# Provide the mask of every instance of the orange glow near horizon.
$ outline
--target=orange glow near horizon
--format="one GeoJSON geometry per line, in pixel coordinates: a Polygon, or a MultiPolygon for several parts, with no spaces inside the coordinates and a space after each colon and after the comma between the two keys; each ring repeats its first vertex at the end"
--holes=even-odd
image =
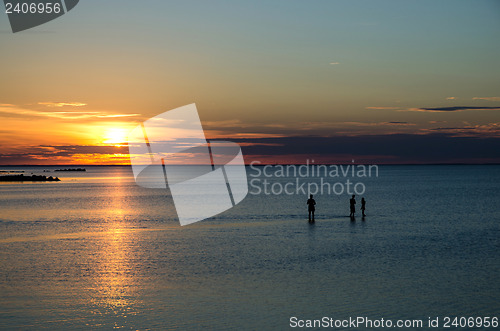
{"type": "Polygon", "coordinates": [[[112,112],[94,110],[79,104],[78,109],[74,109],[73,103],[67,102],[60,106],[64,110],[56,114],[52,111],[27,109],[31,106],[21,106],[0,104],[0,117],[2,121],[2,131],[0,135],[0,165],[126,165],[130,164],[127,145],[127,136],[131,129],[137,125],[138,120],[134,114],[129,115],[112,112]]]}
{"type": "MultiPolygon", "coordinates": [[[[130,165],[128,141],[131,131],[140,123],[147,119],[146,115],[96,109],[83,102],[67,101],[47,104],[29,104],[19,105],[0,103],[0,117],[2,125],[0,132],[0,165],[130,165]],[[55,107],[61,111],[54,111],[55,107]]],[[[315,137],[326,138],[336,136],[349,137],[387,135],[412,135],[416,137],[438,134],[454,137],[468,137],[499,138],[499,122],[492,122],[489,116],[485,117],[484,123],[458,123],[444,118],[453,114],[420,113],[424,118],[410,122],[402,121],[360,121],[286,122],[275,124],[236,120],[202,121],[205,137],[209,140],[235,140],[244,150],[245,160],[248,165],[253,159],[268,164],[302,164],[307,159],[314,159],[322,163],[348,162],[352,159],[368,162],[403,163],[437,162],[433,157],[423,160],[408,158],[404,160],[392,155],[388,155],[381,149],[377,155],[360,155],[357,149],[353,149],[353,154],[332,154],[327,151],[312,154],[269,153],[270,148],[274,147],[276,151],[286,148],[289,138],[300,137],[315,137]]],[[[162,136],[189,136],[189,133],[175,128],[158,134],[162,136]]],[[[495,157],[476,157],[473,162],[497,162],[495,157]]],[[[452,158],[448,158],[449,162],[471,162],[458,154],[452,158]]],[[[134,159],[141,156],[131,155],[134,159]]],[[[454,119],[461,122],[461,117],[454,119]]],[[[459,112],[460,116],[467,112],[459,112]]]]}

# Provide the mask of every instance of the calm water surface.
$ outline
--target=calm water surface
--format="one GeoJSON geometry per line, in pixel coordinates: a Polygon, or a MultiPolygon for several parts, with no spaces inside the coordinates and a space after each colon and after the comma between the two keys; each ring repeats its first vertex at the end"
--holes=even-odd
{"type": "MultiPolygon", "coordinates": [[[[63,329],[114,328],[137,329],[287,329],[291,315],[308,320],[328,316],[338,319],[361,316],[377,319],[424,319],[430,316],[500,316],[500,166],[380,166],[378,178],[362,179],[366,186],[367,217],[350,222],[347,195],[317,195],[317,222],[312,226],[306,221],[306,195],[249,195],[240,205],[213,218],[185,227],[179,227],[171,197],[166,190],[140,188],[134,182],[129,167],[87,167],[87,172],[41,173],[56,167],[0,167],[0,171],[17,170],[61,177],[61,182],[39,183],[0,183],[0,329],[63,329]]],[[[271,182],[287,183],[291,178],[269,178],[271,182]]]]}

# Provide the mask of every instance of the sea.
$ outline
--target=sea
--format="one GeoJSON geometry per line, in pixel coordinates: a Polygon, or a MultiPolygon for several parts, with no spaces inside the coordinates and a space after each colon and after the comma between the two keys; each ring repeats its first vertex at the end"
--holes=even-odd
{"type": "MultiPolygon", "coordinates": [[[[54,170],[73,166],[2,166],[0,175],[15,172],[59,177],[61,182],[0,182],[0,330],[78,330],[101,329],[162,330],[271,330],[294,329],[355,329],[343,321],[365,320],[356,329],[382,329],[381,322],[391,321],[393,329],[400,320],[409,329],[430,329],[429,321],[437,321],[439,328],[445,328],[447,319],[452,329],[484,328],[484,321],[500,318],[500,165],[381,165],[370,175],[351,171],[318,175],[280,171],[278,165],[246,166],[250,192],[240,203],[227,211],[191,225],[180,226],[170,190],[137,186],[130,166],[85,166],[86,172],[54,170]],[[316,202],[315,223],[308,222],[307,200],[312,192],[316,202]],[[356,194],[356,216],[349,218],[349,199],[356,194]],[[359,207],[362,196],[366,201],[366,216],[362,217],[359,207]],[[465,325],[464,319],[474,318],[474,325],[465,325]]],[[[193,200],[193,208],[201,207],[193,200]]]]}

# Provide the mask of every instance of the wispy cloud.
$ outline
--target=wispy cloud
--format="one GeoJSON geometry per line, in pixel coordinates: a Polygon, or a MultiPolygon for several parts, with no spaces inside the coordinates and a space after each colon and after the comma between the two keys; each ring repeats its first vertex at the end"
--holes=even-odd
{"type": "Polygon", "coordinates": [[[451,96],[449,97],[447,97],[446,100],[454,100],[458,98],[451,96]]]}
{"type": "Polygon", "coordinates": [[[500,110],[500,107],[487,107],[467,106],[455,106],[451,107],[443,107],[421,108],[411,108],[399,111],[409,111],[428,112],[457,112],[461,111],[480,110],[500,110]]]}
{"type": "Polygon", "coordinates": [[[86,103],[76,102],[38,102],[39,105],[44,105],[48,107],[63,107],[67,106],[74,107],[80,107],[88,105],[86,103]]]}
{"type": "Polygon", "coordinates": [[[253,138],[273,138],[284,137],[284,134],[274,133],[262,133],[258,132],[254,133],[237,133],[228,131],[220,130],[215,130],[207,129],[209,130],[204,130],[206,137],[211,140],[216,139],[235,139],[244,138],[248,139],[253,138]]]}
{"type": "Polygon", "coordinates": [[[389,107],[365,107],[365,109],[372,110],[392,110],[402,112],[457,112],[461,111],[480,110],[500,110],[500,106],[453,106],[449,107],[422,107],[416,108],[418,107],[411,108],[389,107]]]}
{"type": "Polygon", "coordinates": [[[337,62],[331,62],[328,64],[333,65],[337,65],[341,63],[337,62]]]}
{"type": "Polygon", "coordinates": [[[243,137],[248,138],[280,137],[294,135],[309,135],[332,136],[347,135],[374,134],[384,132],[392,132],[390,133],[414,131],[416,124],[405,121],[349,121],[321,121],[274,123],[244,122],[237,120],[229,120],[225,121],[209,121],[203,122],[207,137],[214,139],[225,138],[230,139],[243,137]]]}
{"type": "Polygon", "coordinates": [[[234,119],[235,120],[210,121],[203,121],[203,126],[207,128],[213,128],[211,127],[219,128],[223,128],[221,127],[228,128],[241,128],[248,127],[251,125],[247,123],[244,123],[238,119],[234,119]]]}
{"type": "MultiPolygon", "coordinates": [[[[102,118],[111,118],[132,117],[139,116],[139,114],[121,114],[111,113],[99,111],[44,111],[20,108],[14,105],[10,105],[0,104],[0,114],[8,115],[23,116],[30,116],[45,117],[61,119],[79,119],[102,118]]],[[[61,106],[48,106],[51,107],[63,107],[61,106]]],[[[79,106],[73,105],[73,107],[81,107],[79,106]]]]}
{"type": "Polygon", "coordinates": [[[397,110],[401,108],[399,107],[365,107],[365,109],[374,110],[397,110]]]}
{"type": "Polygon", "coordinates": [[[387,122],[343,122],[337,123],[343,125],[359,126],[363,127],[370,126],[412,126],[416,124],[407,122],[400,121],[391,121],[387,122]]]}
{"type": "Polygon", "coordinates": [[[485,124],[471,125],[468,122],[469,125],[461,127],[441,127],[426,129],[421,129],[422,132],[430,133],[437,132],[449,134],[452,137],[477,137],[479,136],[483,138],[488,137],[500,137],[500,123],[489,123],[485,124]]]}
{"type": "MultiPolygon", "coordinates": [[[[331,163],[350,162],[351,158],[359,162],[367,158],[370,162],[397,163],[432,163],[441,162],[445,163],[462,162],[474,163],[499,162],[498,151],[500,147],[499,131],[500,123],[484,125],[459,127],[455,126],[436,128],[422,133],[359,135],[361,136],[333,136],[329,137],[308,135],[276,137],[243,137],[232,140],[242,145],[246,163],[256,160],[271,163],[300,163],[312,158],[319,163],[331,163]],[[476,139],[479,131],[482,139],[476,139]],[[486,135],[481,132],[490,132],[486,135]],[[408,150],[408,146],[414,147],[408,150]]],[[[40,145],[38,146],[24,146],[20,149],[9,152],[0,152],[0,164],[130,164],[127,146],[68,145],[64,146],[40,145]]]]}
{"type": "Polygon", "coordinates": [[[389,121],[391,122],[384,122],[380,124],[387,125],[396,125],[409,126],[413,126],[416,124],[407,122],[393,121],[389,121]]]}
{"type": "Polygon", "coordinates": [[[0,152],[0,164],[129,164],[128,146],[109,147],[111,146],[90,146],[82,145],[56,146],[40,145],[38,146],[24,146],[22,150],[4,153],[0,152]]]}
{"type": "Polygon", "coordinates": [[[471,98],[474,100],[478,100],[495,101],[500,101],[500,97],[475,97],[471,98]]]}

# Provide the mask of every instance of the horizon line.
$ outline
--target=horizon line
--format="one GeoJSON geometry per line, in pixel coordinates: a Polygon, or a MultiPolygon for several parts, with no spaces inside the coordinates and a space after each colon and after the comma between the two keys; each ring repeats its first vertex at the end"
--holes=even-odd
{"type": "MultiPolygon", "coordinates": [[[[500,162],[471,163],[463,162],[438,162],[434,163],[308,163],[310,164],[302,163],[262,163],[252,165],[254,166],[265,166],[270,165],[274,166],[279,165],[285,166],[290,165],[300,166],[301,165],[307,165],[311,166],[316,165],[324,165],[328,166],[333,165],[393,165],[401,166],[413,165],[500,165],[500,162]]],[[[31,164],[11,164],[1,165],[0,163],[0,167],[27,167],[31,166],[42,167],[52,167],[56,166],[61,167],[97,167],[112,166],[131,167],[131,165],[121,164],[105,164],[101,165],[97,164],[31,164]]],[[[179,164],[176,166],[198,166],[201,164],[179,164]]],[[[250,166],[253,164],[245,164],[245,166],[250,166]]]]}

